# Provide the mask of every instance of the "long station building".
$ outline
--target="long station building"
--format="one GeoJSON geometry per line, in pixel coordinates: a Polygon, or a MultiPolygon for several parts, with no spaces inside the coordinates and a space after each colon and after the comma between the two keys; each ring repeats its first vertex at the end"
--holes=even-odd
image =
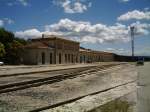
{"type": "Polygon", "coordinates": [[[114,61],[114,54],[112,53],[100,51],[96,51],[80,47],[80,43],[75,41],[69,40],[59,36],[51,35],[42,35],[42,37],[34,39],[32,39],[30,43],[25,46],[24,45],[23,59],[23,63],[26,64],[38,65],[41,64],[58,64],[77,63],[88,63],[97,62],[110,61],[114,61]]]}

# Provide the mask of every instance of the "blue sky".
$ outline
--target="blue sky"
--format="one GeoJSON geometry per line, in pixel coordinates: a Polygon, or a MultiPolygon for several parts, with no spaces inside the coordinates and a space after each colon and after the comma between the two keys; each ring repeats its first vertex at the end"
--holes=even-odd
{"type": "Polygon", "coordinates": [[[27,39],[30,38],[35,38],[40,37],[42,33],[49,34],[53,34],[62,35],[67,38],[82,42],[81,43],[81,46],[97,50],[103,50],[120,54],[131,55],[130,35],[129,26],[133,24],[136,28],[135,43],[135,55],[150,55],[150,0],[0,0],[0,27],[3,27],[15,33],[16,36],[27,39]]]}

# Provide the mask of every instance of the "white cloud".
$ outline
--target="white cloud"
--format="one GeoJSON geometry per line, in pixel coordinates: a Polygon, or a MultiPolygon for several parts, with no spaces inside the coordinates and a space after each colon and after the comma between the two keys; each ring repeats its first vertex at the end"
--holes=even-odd
{"type": "Polygon", "coordinates": [[[131,24],[131,26],[134,26],[135,28],[135,35],[143,35],[141,34],[148,35],[150,32],[149,33],[150,30],[150,24],[146,23],[141,23],[138,21],[136,22],[131,24]]]}
{"type": "Polygon", "coordinates": [[[113,51],[117,49],[112,48],[108,48],[105,50],[109,51],[113,51]]]}
{"type": "Polygon", "coordinates": [[[4,21],[8,24],[13,24],[14,22],[15,21],[9,18],[4,18],[4,21]]]}
{"type": "Polygon", "coordinates": [[[10,6],[19,5],[28,6],[30,4],[26,1],[28,0],[15,0],[12,2],[8,2],[7,5],[10,6]]]}
{"type": "Polygon", "coordinates": [[[9,6],[13,6],[15,4],[10,2],[6,4],[9,6]]]}
{"type": "Polygon", "coordinates": [[[92,7],[92,2],[89,2],[88,5],[88,7],[92,7]]]}
{"type": "Polygon", "coordinates": [[[0,20],[0,26],[1,28],[4,24],[4,21],[2,20],[0,20]]]}
{"type": "Polygon", "coordinates": [[[109,26],[102,24],[97,24],[93,25],[89,22],[81,21],[74,21],[67,19],[61,19],[58,23],[46,26],[46,30],[49,31],[62,33],[67,37],[71,37],[73,39],[79,38],[77,39],[81,41],[79,42],[97,43],[95,42],[101,43],[105,41],[106,42],[124,41],[128,41],[129,40],[128,35],[128,28],[124,25],[117,23],[117,24],[113,26],[109,26]]]}
{"type": "Polygon", "coordinates": [[[150,11],[145,11],[145,12],[137,10],[132,10],[134,11],[130,11],[122,15],[117,18],[118,21],[125,21],[133,19],[138,20],[143,20],[141,19],[150,20],[150,11]]]}
{"type": "Polygon", "coordinates": [[[19,31],[15,32],[15,36],[18,37],[24,38],[25,39],[36,38],[41,36],[42,34],[43,33],[36,29],[29,29],[24,31],[19,31]]]}
{"type": "Polygon", "coordinates": [[[150,51],[149,53],[150,49],[150,46],[146,46],[143,48],[139,49],[135,51],[135,55],[146,56],[150,56],[150,51]]]}
{"type": "Polygon", "coordinates": [[[18,0],[20,3],[21,4],[24,6],[27,6],[28,4],[27,0],[18,0]]]}
{"type": "Polygon", "coordinates": [[[84,3],[77,0],[72,1],[74,0],[61,0],[63,1],[57,0],[58,1],[54,0],[54,4],[56,4],[62,7],[63,8],[65,13],[82,13],[87,10],[88,7],[91,7],[92,3],[91,2],[85,5],[84,3]]]}
{"type": "MultiPolygon", "coordinates": [[[[24,38],[33,38],[40,37],[42,33],[58,35],[62,35],[64,37],[74,40],[84,43],[96,43],[111,42],[109,43],[116,42],[128,42],[130,39],[129,28],[130,27],[119,23],[116,23],[114,26],[110,26],[103,24],[100,23],[92,25],[90,22],[82,21],[73,21],[69,19],[62,19],[57,23],[49,25],[45,25],[45,31],[40,32],[39,30],[35,29],[31,29],[23,31],[15,32],[16,36],[24,38]]],[[[136,25],[137,29],[135,34],[138,35],[147,35],[149,32],[148,28],[150,28],[150,24],[149,24],[137,22],[132,25],[136,25]]]]}
{"type": "Polygon", "coordinates": [[[7,24],[13,24],[14,22],[12,19],[8,18],[3,18],[5,19],[0,19],[0,27],[1,27],[7,24]]]}
{"type": "Polygon", "coordinates": [[[131,0],[119,0],[122,2],[129,2],[131,0]]]}
{"type": "Polygon", "coordinates": [[[127,50],[122,48],[106,48],[106,50],[104,51],[116,53],[121,55],[125,55],[130,54],[130,51],[127,50]]]}
{"type": "Polygon", "coordinates": [[[144,8],[145,11],[148,11],[149,9],[149,7],[144,8]]]}
{"type": "MultiPolygon", "coordinates": [[[[126,50],[128,49],[118,48],[106,48],[106,50],[104,51],[111,52],[121,55],[131,55],[131,49],[126,50]]],[[[136,49],[135,50],[134,54],[136,55],[134,56],[150,56],[150,51],[149,53],[150,49],[150,46],[144,46],[144,47],[136,49]]]]}

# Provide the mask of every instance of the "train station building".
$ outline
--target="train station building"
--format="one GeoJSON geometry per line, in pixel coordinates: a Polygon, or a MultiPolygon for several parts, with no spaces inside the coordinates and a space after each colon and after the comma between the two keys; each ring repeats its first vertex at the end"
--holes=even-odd
{"type": "Polygon", "coordinates": [[[80,47],[80,43],[75,41],[69,40],[59,36],[60,37],[53,35],[42,35],[42,37],[34,39],[32,39],[30,43],[25,46],[24,47],[24,51],[22,56],[23,58],[23,63],[26,64],[38,65],[43,64],[58,64],[77,63],[85,63],[94,62],[109,61],[113,61],[114,57],[114,54],[112,53],[105,52],[95,51],[88,49],[82,48],[80,47]]]}

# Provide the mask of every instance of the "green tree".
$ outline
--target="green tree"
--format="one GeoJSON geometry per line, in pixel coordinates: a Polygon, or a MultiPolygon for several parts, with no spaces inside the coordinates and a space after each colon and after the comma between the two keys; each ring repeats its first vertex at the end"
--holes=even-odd
{"type": "Polygon", "coordinates": [[[5,55],[5,49],[4,45],[0,42],[0,60],[2,60],[2,59],[5,55]]]}
{"type": "Polygon", "coordinates": [[[23,44],[18,41],[14,40],[13,42],[8,44],[8,46],[6,54],[6,58],[7,62],[9,62],[11,64],[20,64],[21,62],[21,57],[23,50],[23,44]]]}
{"type": "Polygon", "coordinates": [[[3,59],[5,63],[10,64],[18,64],[22,61],[20,61],[21,55],[23,51],[23,45],[27,44],[27,41],[23,39],[16,37],[15,37],[13,33],[4,29],[5,28],[0,28],[0,44],[1,42],[0,49],[0,59],[3,59]]]}
{"type": "Polygon", "coordinates": [[[24,45],[25,45],[29,42],[28,41],[18,37],[16,37],[13,39],[24,45]]]}
{"type": "Polygon", "coordinates": [[[13,42],[14,38],[14,34],[11,32],[7,31],[3,28],[0,28],[0,42],[4,44],[5,46],[8,42],[9,43],[13,42]]]}

